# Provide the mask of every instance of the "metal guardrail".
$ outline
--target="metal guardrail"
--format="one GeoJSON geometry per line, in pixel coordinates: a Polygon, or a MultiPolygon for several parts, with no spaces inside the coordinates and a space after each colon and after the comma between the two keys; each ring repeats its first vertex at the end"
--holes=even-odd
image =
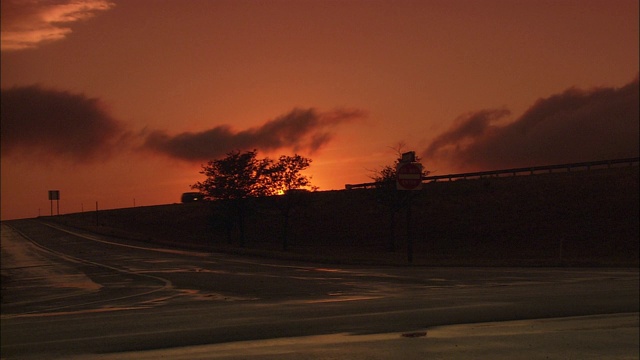
{"type": "MultiPolygon", "coordinates": [[[[496,177],[503,175],[509,175],[514,176],[525,173],[531,175],[542,172],[552,172],[555,170],[565,170],[569,172],[573,170],[590,170],[594,168],[610,168],[615,165],[626,164],[629,166],[639,165],[640,157],[627,158],[587,162],[572,163],[552,165],[515,168],[498,170],[440,175],[423,177],[421,181],[437,181],[443,179],[450,181],[464,179],[482,178],[487,176],[496,177]]],[[[361,189],[372,188],[376,186],[377,182],[368,182],[370,183],[352,184],[346,184],[345,187],[347,190],[354,189],[361,189]]]]}

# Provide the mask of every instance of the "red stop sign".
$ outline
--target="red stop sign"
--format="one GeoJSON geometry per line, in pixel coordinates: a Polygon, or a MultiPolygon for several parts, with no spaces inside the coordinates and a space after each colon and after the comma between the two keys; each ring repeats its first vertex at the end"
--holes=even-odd
{"type": "Polygon", "coordinates": [[[411,162],[409,163],[400,163],[396,169],[397,181],[397,186],[398,190],[417,190],[421,189],[422,181],[422,164],[415,162],[411,162]]]}

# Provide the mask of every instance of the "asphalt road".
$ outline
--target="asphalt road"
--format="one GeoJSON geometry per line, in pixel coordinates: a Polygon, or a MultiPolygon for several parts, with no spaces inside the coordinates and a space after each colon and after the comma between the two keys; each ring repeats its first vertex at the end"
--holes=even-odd
{"type": "Polygon", "coordinates": [[[464,348],[472,358],[499,358],[497,351],[509,349],[523,355],[521,346],[536,344],[536,354],[579,354],[612,355],[617,358],[637,358],[638,340],[639,269],[457,268],[334,266],[178,250],[55,227],[33,220],[2,222],[2,358],[67,358],[71,356],[99,358],[149,358],[340,358],[395,358],[399,347],[419,358],[429,351],[437,351],[444,358],[456,358],[457,350],[464,348]],[[447,343],[443,334],[472,334],[479,324],[495,324],[482,327],[488,336],[510,324],[498,340],[466,349],[463,342],[447,343]],[[540,331],[527,333],[523,340],[513,336],[536,326],[540,331]],[[559,333],[566,337],[561,344],[553,343],[559,333]],[[578,329],[575,322],[555,322],[560,318],[581,322],[578,329]],[[593,348],[579,347],[583,341],[589,341],[593,348]],[[510,347],[503,337],[510,332],[510,347]],[[429,339],[429,346],[423,341],[406,339],[429,339]]]}

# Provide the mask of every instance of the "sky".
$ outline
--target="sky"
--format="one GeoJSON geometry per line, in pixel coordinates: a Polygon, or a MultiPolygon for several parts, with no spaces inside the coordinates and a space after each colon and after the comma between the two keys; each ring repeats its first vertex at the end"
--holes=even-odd
{"type": "Polygon", "coordinates": [[[60,190],[60,213],[174,203],[197,182],[203,180],[202,165],[231,151],[257,149],[259,158],[298,154],[313,159],[306,173],[321,190],[344,189],[345,184],[369,183],[374,172],[393,163],[398,149],[417,152],[425,169],[433,175],[639,156],[639,2],[635,0],[242,0],[2,0],[1,5],[1,216],[3,220],[51,214],[48,190],[60,190]]]}

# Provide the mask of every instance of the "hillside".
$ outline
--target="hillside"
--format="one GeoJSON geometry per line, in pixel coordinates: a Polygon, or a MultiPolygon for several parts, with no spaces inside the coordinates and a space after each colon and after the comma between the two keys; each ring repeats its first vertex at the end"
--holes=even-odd
{"type": "Polygon", "coordinates": [[[597,170],[426,183],[421,192],[414,192],[410,227],[404,210],[391,217],[388,209],[380,205],[373,189],[331,191],[297,194],[299,204],[291,210],[287,229],[288,249],[282,252],[284,217],[281,210],[286,197],[281,196],[248,200],[244,202],[249,210],[244,228],[244,246],[240,246],[241,233],[238,227],[231,227],[222,203],[216,202],[202,202],[122,209],[64,215],[46,219],[81,228],[145,241],[167,243],[183,247],[325,261],[352,263],[407,264],[407,229],[413,239],[413,265],[574,266],[590,265],[609,266],[638,265],[639,247],[639,175],[638,166],[597,170]],[[395,239],[395,251],[389,251],[390,239],[395,239]],[[392,236],[391,221],[396,222],[392,236]]]}

